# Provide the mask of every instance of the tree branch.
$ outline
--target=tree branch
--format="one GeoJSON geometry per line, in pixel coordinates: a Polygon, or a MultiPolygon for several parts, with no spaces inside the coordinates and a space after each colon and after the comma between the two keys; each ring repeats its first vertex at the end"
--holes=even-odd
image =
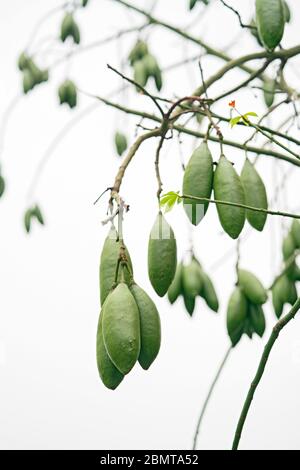
{"type": "Polygon", "coordinates": [[[279,320],[273,328],[272,332],[268,341],[265,347],[261,358],[258,367],[257,371],[248,391],[237,426],[232,447],[232,450],[237,450],[245,422],[256,390],[259,384],[264,372],[270,354],[275,342],[277,339],[282,329],[294,318],[298,311],[300,307],[300,299],[299,297],[287,315],[286,314],[283,318],[279,320]]]}
{"type": "Polygon", "coordinates": [[[300,219],[300,214],[287,213],[287,212],[269,210],[246,205],[227,201],[212,199],[202,197],[198,197],[184,194],[179,196],[180,198],[193,200],[201,202],[207,202],[215,204],[226,205],[230,206],[243,208],[254,212],[258,212],[266,214],[287,217],[296,219],[300,219]]]}
{"type": "MultiPolygon", "coordinates": [[[[233,141],[226,139],[222,141],[223,145],[224,145],[240,149],[250,153],[261,155],[270,156],[291,163],[296,166],[300,166],[300,161],[287,155],[279,153],[279,152],[269,149],[262,148],[254,146],[246,145],[233,141]]],[[[105,98],[98,95],[94,95],[89,93],[84,93],[87,95],[104,103],[109,106],[117,109],[128,114],[137,116],[154,121],[161,124],[162,123],[162,119],[156,115],[138,110],[133,109],[113,102],[105,98]]],[[[181,133],[201,138],[205,138],[206,134],[202,132],[187,128],[181,125],[175,125],[171,124],[171,127],[175,130],[181,133]]],[[[209,135],[208,140],[219,143],[219,138],[209,135]]]]}
{"type": "Polygon", "coordinates": [[[201,425],[203,419],[210,399],[216,384],[221,374],[229,356],[231,351],[232,351],[232,347],[231,344],[228,350],[227,350],[225,355],[221,363],[218,368],[217,372],[209,388],[208,393],[205,399],[202,407],[201,410],[199,418],[197,422],[196,428],[193,440],[193,445],[192,450],[195,450],[196,448],[198,436],[201,425]]]}

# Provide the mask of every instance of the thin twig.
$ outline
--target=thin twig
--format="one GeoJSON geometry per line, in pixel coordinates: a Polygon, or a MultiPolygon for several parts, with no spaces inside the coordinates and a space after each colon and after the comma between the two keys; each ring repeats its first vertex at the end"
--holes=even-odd
{"type": "Polygon", "coordinates": [[[142,91],[143,93],[144,94],[150,98],[158,109],[163,117],[164,117],[164,112],[160,105],[159,104],[157,99],[151,94],[142,86],[134,80],[126,76],[113,67],[108,64],[107,63],[107,67],[111,70],[115,72],[117,74],[122,78],[136,87],[142,91]]]}
{"type": "Polygon", "coordinates": [[[295,316],[300,308],[300,297],[297,300],[289,312],[289,313],[279,320],[273,328],[270,336],[268,342],[267,342],[260,360],[257,371],[248,391],[240,416],[236,429],[234,438],[232,446],[232,450],[237,450],[238,448],[241,436],[248,413],[256,390],[259,384],[264,372],[269,356],[274,345],[281,331],[295,316]]]}
{"type": "Polygon", "coordinates": [[[221,363],[218,368],[215,376],[209,388],[208,393],[205,399],[201,409],[200,414],[198,419],[194,436],[193,441],[193,445],[192,449],[194,450],[196,449],[197,441],[202,421],[204,417],[209,401],[214,390],[216,384],[223,370],[231,351],[232,351],[232,347],[231,344],[228,350],[227,350],[225,355],[221,363]]]}
{"type": "Polygon", "coordinates": [[[287,212],[269,210],[246,205],[227,201],[212,199],[201,197],[197,197],[185,194],[178,196],[182,199],[188,199],[197,201],[202,202],[207,202],[215,204],[226,205],[230,206],[243,208],[254,212],[258,212],[266,214],[279,216],[292,218],[296,219],[300,219],[300,214],[287,213],[287,212]]]}
{"type": "Polygon", "coordinates": [[[249,24],[249,25],[242,22],[241,16],[239,12],[231,6],[227,4],[224,0],[220,0],[222,4],[233,12],[234,12],[237,17],[238,17],[239,23],[242,28],[246,28],[254,30],[257,30],[257,27],[253,25],[249,24]]]}

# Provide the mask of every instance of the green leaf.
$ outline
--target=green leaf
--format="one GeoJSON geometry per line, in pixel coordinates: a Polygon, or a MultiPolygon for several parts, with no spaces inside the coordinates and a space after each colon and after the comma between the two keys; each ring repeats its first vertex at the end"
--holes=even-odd
{"type": "Polygon", "coordinates": [[[248,113],[244,114],[244,116],[249,116],[258,117],[258,115],[254,112],[246,112],[248,113]]]}
{"type": "Polygon", "coordinates": [[[235,117],[231,119],[230,119],[229,123],[230,123],[232,129],[236,124],[238,124],[242,118],[242,116],[238,116],[236,117],[235,117]]]}
{"type": "Polygon", "coordinates": [[[181,202],[181,199],[179,195],[179,191],[175,192],[174,191],[170,191],[162,196],[160,200],[160,206],[165,208],[165,212],[169,212],[173,208],[175,204],[181,202]]]}

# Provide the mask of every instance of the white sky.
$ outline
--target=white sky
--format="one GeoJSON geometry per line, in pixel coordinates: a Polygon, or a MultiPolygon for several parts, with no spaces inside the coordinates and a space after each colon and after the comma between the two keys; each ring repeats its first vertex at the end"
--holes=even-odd
{"type": "MultiPolygon", "coordinates": [[[[235,255],[214,271],[211,266],[227,251],[234,248],[235,242],[221,232],[215,208],[211,206],[204,220],[194,232],[195,247],[200,260],[215,282],[221,301],[220,314],[214,315],[199,299],[194,317],[190,319],[179,301],[171,308],[166,300],[156,296],[147,277],[147,244],[149,231],[156,215],[156,184],[153,165],[155,142],[147,142],[137,154],[125,177],[121,193],[132,208],[125,220],[125,238],[133,260],[136,280],[153,297],[160,311],[162,324],[162,347],[157,359],[147,373],[137,365],[114,393],[104,388],[98,376],[95,360],[95,338],[99,308],[98,269],[100,250],[107,231],[100,223],[105,214],[105,198],[95,208],[92,203],[101,191],[111,184],[119,164],[112,145],[112,137],[116,127],[125,130],[132,142],[138,119],[120,116],[117,112],[102,105],[76,125],[56,149],[46,167],[33,198],[45,212],[46,228],[35,226],[31,235],[27,237],[22,226],[22,214],[28,203],[26,195],[35,170],[52,140],[67,122],[92,103],[91,99],[79,96],[80,108],[72,112],[58,107],[57,86],[67,76],[74,79],[81,89],[104,96],[121,85],[120,79],[105,67],[108,62],[118,67],[135,39],[135,34],[123,40],[76,56],[70,64],[53,69],[50,83],[35,90],[22,99],[10,117],[4,144],[3,171],[7,178],[7,191],[0,205],[1,231],[0,258],[1,311],[0,318],[0,447],[4,449],[190,449],[199,411],[213,375],[229,344],[225,327],[226,304],[234,284],[235,255]]],[[[270,449],[299,449],[300,389],[300,315],[284,329],[273,351],[247,420],[241,442],[241,448],[270,449]]],[[[198,447],[202,449],[230,448],[239,412],[275,318],[269,304],[266,309],[268,328],[263,340],[244,338],[234,351],[216,389],[201,430],[198,447]]],[[[0,28],[1,85],[0,90],[1,115],[20,89],[20,75],[16,68],[16,61],[38,19],[61,2],[32,0],[1,2],[0,28]]],[[[254,271],[268,286],[280,267],[280,239],[288,224],[270,216],[264,234],[253,233],[241,246],[241,266],[254,271]]],[[[236,17],[216,2],[209,13],[195,23],[192,31],[221,49],[234,41],[230,53],[235,56],[256,50],[256,44],[245,31],[240,37],[236,17]]],[[[122,28],[141,23],[141,18],[108,1],[90,0],[90,6],[77,14],[84,44],[103,38],[122,28]]],[[[164,67],[198,52],[198,48],[157,27],[152,29],[150,47],[164,67]]],[[[165,144],[162,154],[162,174],[165,190],[180,190],[182,176],[177,138],[165,144]]],[[[185,69],[168,72],[163,96],[188,95],[200,81],[197,64],[190,64],[185,69]]],[[[188,13],[185,0],[172,1],[176,8],[170,9],[170,2],[160,0],[156,9],[156,15],[182,27],[199,16],[196,11],[188,13]]],[[[262,157],[258,166],[264,178],[271,199],[277,181],[289,168],[288,164],[275,162],[271,157],[262,157]]],[[[299,192],[294,169],[285,190],[278,195],[277,208],[299,211],[299,192]]],[[[168,218],[176,233],[180,255],[186,250],[188,242],[187,218],[178,207],[168,218]]],[[[240,111],[256,111],[260,116],[265,110],[257,90],[234,94],[240,111]]],[[[292,24],[287,27],[283,45],[289,47],[299,43],[300,6],[294,3],[292,24]]],[[[57,35],[62,15],[58,12],[45,21],[38,38],[57,35]]],[[[153,112],[153,106],[147,99],[132,93],[113,99],[153,112]]],[[[242,141],[251,131],[232,129],[225,124],[222,128],[227,138],[242,141]]],[[[212,96],[245,76],[229,74],[225,81],[209,90],[212,96]]],[[[250,17],[254,1],[229,2],[239,8],[246,22],[250,17]]],[[[244,162],[244,153],[227,148],[226,153],[239,170],[244,162]]],[[[181,150],[186,161],[197,141],[189,137],[183,139],[181,150]]],[[[217,59],[202,60],[206,77],[222,64],[217,59]]],[[[52,63],[59,49],[54,45],[52,56],[40,57],[39,64],[52,63]]],[[[281,121],[290,110],[284,109],[275,115],[272,126],[281,121]]],[[[286,74],[292,84],[298,84],[294,69],[289,68],[286,74]]],[[[227,99],[217,109],[223,114],[228,114],[227,99]]],[[[215,161],[218,157],[218,146],[211,145],[215,161]]],[[[151,1],[135,2],[149,7],[151,1]]]]}

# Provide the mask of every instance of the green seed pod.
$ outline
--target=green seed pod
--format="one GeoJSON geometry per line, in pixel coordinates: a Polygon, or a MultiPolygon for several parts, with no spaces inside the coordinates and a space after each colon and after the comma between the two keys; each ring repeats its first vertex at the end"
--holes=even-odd
{"type": "Polygon", "coordinates": [[[264,333],[265,329],[266,326],[264,313],[262,308],[261,305],[257,305],[250,303],[249,302],[248,309],[248,315],[254,331],[258,336],[262,337],[264,333]]]}
{"type": "Polygon", "coordinates": [[[193,259],[189,264],[182,267],[182,286],[183,290],[187,296],[192,297],[196,297],[202,289],[203,285],[201,273],[197,261],[193,259]]]}
{"type": "Polygon", "coordinates": [[[126,151],[127,147],[127,141],[126,136],[122,133],[117,131],[115,134],[114,140],[116,149],[119,156],[123,156],[121,155],[126,151]]]}
{"type": "Polygon", "coordinates": [[[206,302],[209,308],[216,312],[218,312],[219,307],[219,303],[217,295],[213,284],[211,280],[207,274],[203,272],[202,273],[202,279],[203,285],[200,294],[206,302]]]}
{"type": "Polygon", "coordinates": [[[296,286],[293,282],[289,280],[289,295],[288,302],[292,307],[296,301],[297,301],[298,297],[296,286]]]}
{"type": "Polygon", "coordinates": [[[73,81],[69,80],[65,80],[60,86],[58,90],[58,93],[60,104],[62,104],[66,103],[70,108],[74,108],[77,104],[77,90],[76,86],[73,81]]]}
{"type": "MultiPolygon", "coordinates": [[[[100,293],[101,305],[103,306],[105,300],[112,288],[114,283],[117,265],[120,253],[121,243],[117,238],[117,233],[114,227],[111,228],[105,240],[101,254],[100,263],[99,273],[100,293]]],[[[125,252],[131,274],[133,271],[130,255],[126,247],[125,252]]],[[[128,272],[125,268],[124,271],[125,281],[128,283],[132,281],[128,272]]],[[[121,278],[121,266],[118,273],[118,283],[121,278]]]]}
{"type": "MultiPolygon", "coordinates": [[[[274,291],[275,289],[276,294],[283,304],[286,303],[290,303],[288,304],[293,305],[297,299],[297,291],[295,285],[286,275],[282,275],[276,282],[272,290],[274,291]]],[[[276,313],[276,309],[275,309],[275,313],[276,313]]]]}
{"type": "Polygon", "coordinates": [[[154,79],[156,87],[156,88],[159,92],[162,88],[163,84],[162,77],[162,73],[160,68],[157,68],[154,75],[154,79]]]}
{"type": "Polygon", "coordinates": [[[182,285],[182,263],[179,263],[177,266],[174,278],[168,290],[168,298],[170,303],[173,304],[177,299],[181,293],[182,285]]]}
{"type": "Polygon", "coordinates": [[[148,274],[152,285],[157,294],[161,297],[165,295],[172,282],[175,275],[177,262],[177,255],[176,240],[172,229],[160,211],[151,230],[148,247],[148,274]]]}
{"type": "Polygon", "coordinates": [[[27,69],[25,69],[23,75],[23,88],[24,94],[26,94],[31,90],[34,88],[35,84],[34,78],[30,71],[27,69]]]}
{"type": "Polygon", "coordinates": [[[268,106],[266,107],[271,107],[273,104],[275,96],[276,82],[276,80],[272,79],[265,79],[263,83],[263,93],[265,104],[268,106]]]}
{"type": "Polygon", "coordinates": [[[75,21],[72,13],[66,13],[66,14],[61,25],[61,30],[60,37],[62,42],[63,42],[69,37],[71,37],[76,44],[80,44],[80,32],[77,24],[75,21]]]}
{"type": "Polygon", "coordinates": [[[34,216],[38,221],[41,225],[44,225],[44,220],[40,207],[37,205],[35,205],[31,211],[32,216],[34,216]]]}
{"type": "Polygon", "coordinates": [[[5,181],[2,175],[0,173],[0,199],[4,193],[5,189],[5,181]]]}
{"type": "Polygon", "coordinates": [[[24,52],[22,52],[19,57],[18,60],[18,67],[20,71],[24,71],[28,66],[28,62],[29,58],[27,54],[24,52]]]}
{"type": "Polygon", "coordinates": [[[245,295],[239,287],[236,287],[231,296],[229,300],[227,311],[227,330],[233,346],[235,346],[239,341],[244,331],[245,322],[247,317],[247,301],[245,295]]]}
{"type": "Polygon", "coordinates": [[[245,333],[251,340],[254,332],[254,328],[251,322],[249,317],[248,316],[245,320],[244,324],[244,328],[243,333],[245,333]]]}
{"type": "MultiPolygon", "coordinates": [[[[211,195],[213,182],[213,161],[211,153],[206,142],[203,142],[200,146],[195,149],[186,167],[184,174],[182,191],[184,195],[187,195],[195,197],[200,197],[209,199],[211,195]]],[[[198,225],[204,216],[208,208],[208,202],[197,201],[186,198],[184,201],[184,208],[187,215],[193,225],[198,225]]]]}
{"type": "Polygon", "coordinates": [[[116,389],[123,379],[124,375],[116,368],[109,357],[104,344],[103,335],[102,323],[103,315],[103,311],[101,311],[99,318],[97,332],[97,340],[96,349],[97,365],[100,377],[102,381],[106,387],[112,390],[116,389]]]}
{"type": "Polygon", "coordinates": [[[281,317],[283,311],[284,303],[281,297],[282,297],[282,292],[281,287],[279,282],[277,281],[273,287],[272,288],[272,301],[275,314],[278,319],[281,317]]]}
{"type": "Polygon", "coordinates": [[[28,70],[30,73],[32,77],[33,83],[33,87],[43,82],[45,78],[48,79],[48,72],[46,71],[42,71],[34,62],[32,59],[28,58],[27,63],[27,67],[25,71],[28,70]],[[46,76],[45,73],[46,72],[46,76]]]}
{"type": "Polygon", "coordinates": [[[296,248],[295,244],[294,243],[294,239],[291,233],[290,233],[284,238],[282,246],[282,252],[284,260],[286,260],[290,259],[293,255],[296,248]]]}
{"type": "Polygon", "coordinates": [[[291,234],[293,238],[295,247],[298,248],[300,248],[300,224],[299,220],[295,219],[294,219],[291,226],[291,234]]]}
{"type": "Polygon", "coordinates": [[[138,40],[132,49],[130,53],[128,58],[131,66],[134,65],[135,62],[140,60],[144,58],[148,53],[148,48],[147,44],[143,41],[142,40],[138,40]]]}
{"type": "Polygon", "coordinates": [[[182,293],[185,307],[190,316],[192,316],[195,308],[195,303],[196,299],[194,296],[190,296],[188,293],[183,290],[182,293]]]}
{"type": "MultiPolygon", "coordinates": [[[[245,199],[244,190],[240,178],[231,164],[226,157],[222,155],[215,171],[213,184],[215,199],[230,202],[241,204],[245,204],[245,199]]],[[[245,209],[237,207],[221,204],[217,204],[217,207],[219,219],[224,230],[231,238],[236,239],[242,230],[245,222],[245,209]]]]}
{"type": "Polygon", "coordinates": [[[105,347],[111,360],[120,372],[125,375],[130,371],[138,359],[140,352],[140,326],[139,311],[135,300],[128,287],[125,283],[121,282],[109,295],[103,307],[103,336],[105,347]]]}
{"type": "Polygon", "coordinates": [[[153,55],[148,53],[143,57],[143,61],[145,68],[147,71],[148,76],[150,76],[154,77],[157,69],[159,68],[158,63],[156,59],[153,55]]]}
{"type": "Polygon", "coordinates": [[[82,6],[82,7],[86,7],[88,3],[89,0],[81,0],[82,6]]]}
{"type": "MultiPolygon", "coordinates": [[[[144,60],[137,60],[139,61],[135,61],[133,66],[134,68],[134,81],[140,85],[141,87],[145,87],[146,84],[148,79],[147,70],[143,61],[144,60]]],[[[138,89],[137,87],[137,91],[141,91],[138,89]]]]}
{"type": "MultiPolygon", "coordinates": [[[[265,186],[259,174],[256,170],[253,164],[246,158],[241,174],[241,181],[244,189],[246,205],[259,208],[266,209],[268,208],[268,204],[266,191],[265,186]]],[[[262,213],[249,210],[246,210],[246,216],[248,221],[252,227],[259,231],[263,230],[267,217],[267,213],[262,213]]]]}
{"type": "Polygon", "coordinates": [[[295,281],[300,281],[300,270],[295,261],[290,267],[286,273],[289,279],[292,281],[297,282],[295,281]]]}
{"type": "Polygon", "coordinates": [[[280,42],[283,36],[285,23],[284,7],[283,6],[282,0],[256,0],[256,21],[260,38],[265,47],[270,50],[274,49],[280,42]]]}
{"type": "Polygon", "coordinates": [[[196,4],[197,2],[197,0],[189,0],[189,10],[192,10],[196,4]]]}
{"type": "Polygon", "coordinates": [[[284,14],[285,21],[286,23],[290,23],[291,19],[291,13],[288,3],[284,0],[283,0],[283,4],[284,14]]]}
{"type": "Polygon", "coordinates": [[[32,209],[27,209],[24,215],[24,224],[26,232],[29,233],[31,229],[32,209]]]}
{"type": "Polygon", "coordinates": [[[154,303],[147,293],[136,284],[133,284],[130,288],[132,294],[137,304],[140,316],[141,349],[138,360],[143,369],[147,370],[153,362],[158,354],[160,348],[161,338],[161,328],[159,314],[154,303]]]}
{"type": "Polygon", "coordinates": [[[243,291],[246,296],[252,303],[257,304],[264,304],[267,300],[267,292],[257,277],[253,274],[247,270],[239,269],[238,272],[238,282],[243,291]]]}

